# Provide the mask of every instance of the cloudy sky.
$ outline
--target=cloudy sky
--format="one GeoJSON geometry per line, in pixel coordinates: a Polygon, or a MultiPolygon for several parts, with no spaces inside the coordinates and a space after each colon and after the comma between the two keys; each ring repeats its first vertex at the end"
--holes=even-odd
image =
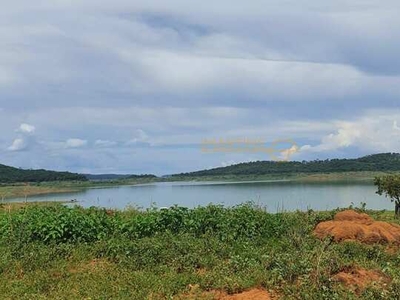
{"type": "Polygon", "coordinates": [[[282,139],[292,139],[297,145],[297,151],[290,159],[321,159],[339,157],[354,157],[379,152],[400,151],[400,2],[371,0],[301,1],[286,0],[250,1],[222,0],[217,1],[157,0],[68,0],[16,0],[1,4],[0,17],[0,163],[26,168],[43,168],[98,173],[147,173],[166,174],[226,165],[236,162],[269,159],[267,153],[203,153],[200,146],[205,139],[260,139],[268,143],[282,139]]]}

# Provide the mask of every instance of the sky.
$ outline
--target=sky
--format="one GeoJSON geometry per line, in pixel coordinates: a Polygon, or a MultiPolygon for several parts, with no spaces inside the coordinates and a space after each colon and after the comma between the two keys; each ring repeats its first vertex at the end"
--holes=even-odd
{"type": "Polygon", "coordinates": [[[381,152],[400,152],[400,1],[351,0],[323,1],[315,0],[295,1],[289,0],[253,1],[221,0],[217,1],[151,0],[69,0],[16,0],[3,2],[0,14],[0,163],[25,168],[42,168],[87,173],[153,173],[159,175],[191,171],[250,161],[271,159],[271,155],[263,151],[201,151],[205,141],[258,140],[267,148],[280,140],[292,141],[279,155],[280,159],[302,160],[355,157],[381,152]]]}

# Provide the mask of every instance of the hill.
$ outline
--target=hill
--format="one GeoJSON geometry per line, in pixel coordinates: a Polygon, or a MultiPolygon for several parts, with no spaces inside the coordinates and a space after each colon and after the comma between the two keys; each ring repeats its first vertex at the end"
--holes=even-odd
{"type": "Polygon", "coordinates": [[[127,178],[134,179],[156,179],[157,177],[156,175],[150,174],[143,174],[139,175],[131,175],[127,178]]]}
{"type": "Polygon", "coordinates": [[[95,181],[107,181],[112,180],[131,179],[154,179],[158,177],[152,174],[133,175],[123,174],[83,174],[88,180],[95,181]]]}
{"type": "Polygon", "coordinates": [[[81,174],[84,176],[89,180],[96,181],[101,181],[114,180],[125,179],[131,176],[132,175],[122,174],[81,174]]]}
{"type": "Polygon", "coordinates": [[[34,182],[57,181],[85,181],[88,179],[84,176],[79,174],[67,172],[48,171],[43,169],[33,170],[29,170],[21,169],[0,164],[0,183],[6,183],[29,182],[34,182]]]}
{"type": "Polygon", "coordinates": [[[400,153],[383,153],[381,154],[376,154],[354,159],[335,159],[304,161],[258,161],[245,163],[241,163],[225,167],[222,167],[199,171],[172,175],[178,177],[224,176],[229,175],[264,175],[285,174],[308,173],[352,172],[365,171],[400,171],[400,153]]]}

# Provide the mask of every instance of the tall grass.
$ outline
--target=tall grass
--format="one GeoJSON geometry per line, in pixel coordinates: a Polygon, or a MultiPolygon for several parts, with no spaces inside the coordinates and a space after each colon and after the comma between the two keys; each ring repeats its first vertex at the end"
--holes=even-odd
{"type": "MultiPolygon", "coordinates": [[[[358,244],[335,244],[329,240],[321,241],[312,236],[312,229],[321,221],[332,219],[336,211],[324,212],[300,212],[271,214],[259,207],[250,203],[230,208],[214,205],[192,209],[175,206],[167,209],[113,211],[95,208],[65,207],[60,205],[48,206],[30,206],[12,211],[1,211],[0,216],[0,293],[4,299],[111,299],[178,299],[179,295],[188,292],[191,286],[198,285],[201,290],[217,289],[232,293],[253,287],[272,289],[282,296],[291,299],[355,299],[359,297],[367,299],[397,299],[400,288],[400,255],[394,253],[390,254],[384,245],[369,246],[358,244]],[[348,290],[332,280],[332,276],[344,268],[352,265],[381,270],[393,278],[392,283],[384,289],[376,286],[357,293],[348,290]]],[[[388,214],[373,212],[376,218],[387,218],[388,214]]]]}

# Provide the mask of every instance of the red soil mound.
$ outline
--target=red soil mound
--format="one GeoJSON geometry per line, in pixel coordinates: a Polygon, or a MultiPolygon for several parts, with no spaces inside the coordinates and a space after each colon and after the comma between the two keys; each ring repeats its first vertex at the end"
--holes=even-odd
{"type": "Polygon", "coordinates": [[[381,286],[384,286],[390,283],[390,279],[386,275],[379,271],[373,270],[368,270],[357,268],[351,267],[337,274],[333,278],[333,280],[337,281],[354,290],[362,290],[369,286],[373,284],[377,284],[381,286]]]}
{"type": "Polygon", "coordinates": [[[336,214],[334,218],[334,221],[350,221],[359,223],[364,224],[370,224],[374,222],[374,220],[368,215],[364,213],[357,213],[356,211],[352,210],[345,210],[347,211],[343,211],[336,214]]]}
{"type": "Polygon", "coordinates": [[[374,221],[372,218],[365,214],[355,212],[351,210],[340,212],[335,216],[333,221],[320,222],[315,229],[314,234],[320,239],[330,236],[332,236],[336,242],[354,240],[369,244],[378,243],[391,243],[400,244],[400,226],[398,225],[385,222],[374,221]]]}

